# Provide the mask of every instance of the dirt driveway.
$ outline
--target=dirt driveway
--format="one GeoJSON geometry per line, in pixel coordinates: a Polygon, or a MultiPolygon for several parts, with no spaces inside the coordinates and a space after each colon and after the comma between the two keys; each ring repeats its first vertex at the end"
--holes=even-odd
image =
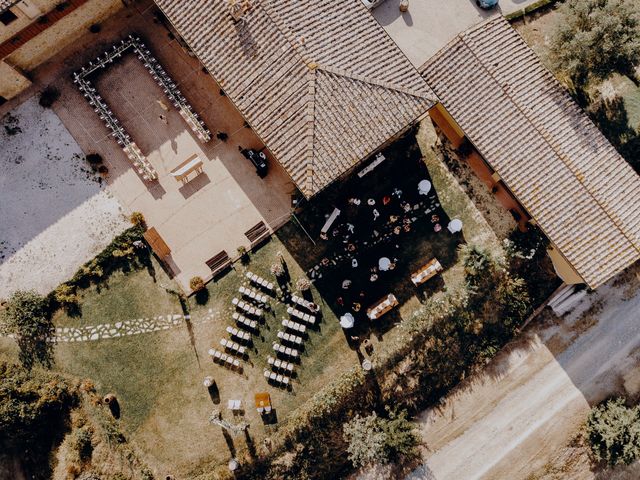
{"type": "Polygon", "coordinates": [[[631,375],[637,369],[640,346],[640,289],[630,294],[628,286],[615,286],[610,283],[588,297],[575,311],[564,318],[548,321],[546,325],[535,325],[514,345],[493,362],[482,375],[447,398],[442,407],[424,412],[420,420],[424,439],[429,448],[424,464],[410,475],[409,479],[451,480],[464,479],[523,479],[542,468],[557,450],[565,446],[584,420],[591,405],[635,382],[631,375]]]}

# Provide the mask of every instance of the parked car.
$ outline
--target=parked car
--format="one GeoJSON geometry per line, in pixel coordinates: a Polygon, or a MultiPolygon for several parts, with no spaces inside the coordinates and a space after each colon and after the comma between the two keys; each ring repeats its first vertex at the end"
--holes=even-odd
{"type": "Polygon", "coordinates": [[[384,2],[384,0],[361,0],[366,7],[370,10],[374,9],[376,7],[384,2]]]}
{"type": "Polygon", "coordinates": [[[259,152],[253,149],[249,149],[242,152],[253,164],[256,169],[256,172],[260,178],[264,178],[268,171],[267,159],[265,154],[261,151],[259,152]]]}
{"type": "Polygon", "coordinates": [[[498,3],[499,0],[476,0],[476,4],[481,8],[486,9],[491,9],[495,7],[498,3]]]}

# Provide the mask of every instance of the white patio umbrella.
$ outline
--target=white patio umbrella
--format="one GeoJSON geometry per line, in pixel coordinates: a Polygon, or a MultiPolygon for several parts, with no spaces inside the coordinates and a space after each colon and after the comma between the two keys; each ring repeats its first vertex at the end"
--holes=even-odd
{"type": "Polygon", "coordinates": [[[379,265],[378,263],[379,270],[384,271],[388,271],[390,267],[391,263],[390,259],[386,257],[383,257],[379,259],[379,265]]]}
{"type": "Polygon", "coordinates": [[[450,221],[447,228],[451,233],[455,233],[461,231],[463,225],[461,220],[456,218],[450,221]]]}
{"type": "Polygon", "coordinates": [[[428,194],[431,189],[431,182],[425,179],[424,179],[419,182],[418,187],[418,193],[422,195],[424,195],[428,194]]]}
{"type": "Polygon", "coordinates": [[[346,313],[340,317],[340,324],[342,328],[347,329],[354,327],[355,319],[351,313],[346,313]]]}

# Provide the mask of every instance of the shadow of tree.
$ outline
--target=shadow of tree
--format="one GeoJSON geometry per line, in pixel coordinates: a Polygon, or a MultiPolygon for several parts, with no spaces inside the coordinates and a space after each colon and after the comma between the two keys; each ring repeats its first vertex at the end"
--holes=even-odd
{"type": "Polygon", "coordinates": [[[606,99],[602,98],[591,105],[588,109],[588,113],[605,136],[615,147],[618,151],[635,170],[640,173],[640,136],[638,132],[629,125],[629,119],[623,97],[617,96],[611,99],[606,99]]]}

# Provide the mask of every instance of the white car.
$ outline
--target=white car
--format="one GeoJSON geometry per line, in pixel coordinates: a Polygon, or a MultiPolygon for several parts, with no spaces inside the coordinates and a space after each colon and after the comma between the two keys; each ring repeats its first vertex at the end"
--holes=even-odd
{"type": "Polygon", "coordinates": [[[366,7],[370,10],[374,9],[376,7],[385,1],[383,0],[361,0],[366,7]]]}

